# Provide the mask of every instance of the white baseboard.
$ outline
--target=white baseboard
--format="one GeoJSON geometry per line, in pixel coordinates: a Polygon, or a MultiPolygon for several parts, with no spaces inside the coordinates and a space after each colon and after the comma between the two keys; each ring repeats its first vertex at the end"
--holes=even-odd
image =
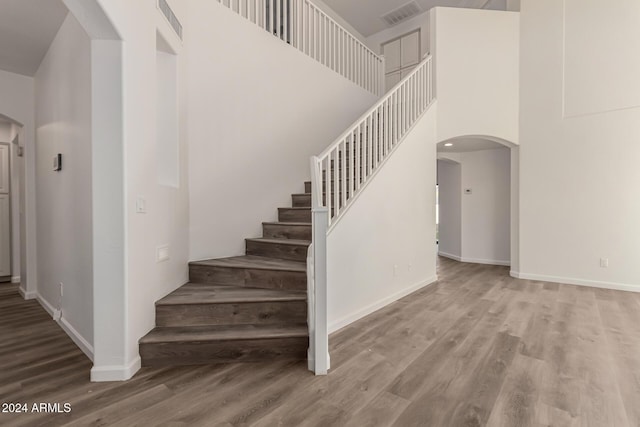
{"type": "Polygon", "coordinates": [[[384,307],[389,304],[422,288],[431,285],[437,281],[437,276],[434,275],[433,277],[395,293],[363,308],[336,321],[329,324],[328,332],[330,334],[384,307]]]}
{"type": "Polygon", "coordinates": [[[444,257],[455,260],[456,261],[462,262],[462,258],[459,256],[443,252],[438,252],[438,255],[444,257]]]}
{"type": "Polygon", "coordinates": [[[19,276],[12,276],[11,279],[11,283],[12,283],[16,284],[21,282],[21,277],[19,276]]]}
{"type": "Polygon", "coordinates": [[[506,266],[510,266],[510,261],[492,260],[481,259],[467,258],[462,258],[462,262],[469,263],[482,264],[491,265],[506,266]]]}
{"type": "Polygon", "coordinates": [[[591,280],[572,278],[557,276],[551,276],[518,272],[516,271],[511,271],[510,275],[515,278],[554,283],[566,284],[598,288],[634,292],[640,292],[640,285],[636,285],[612,282],[595,281],[591,280]]]}
{"type": "MultiPolygon", "coordinates": [[[[70,323],[63,317],[59,320],[55,320],[58,324],[87,357],[92,361],[94,357],[93,352],[93,347],[70,323]]],[[[57,311],[51,304],[38,293],[37,292],[35,298],[50,316],[55,319],[55,314],[57,311]]]]}
{"type": "Polygon", "coordinates": [[[23,299],[27,300],[36,299],[37,297],[37,292],[34,291],[28,292],[24,290],[23,286],[19,286],[18,290],[23,299]]]}
{"type": "Polygon", "coordinates": [[[53,317],[56,310],[53,306],[38,293],[36,293],[36,297],[35,298],[45,310],[49,315],[53,317]]]}
{"type": "Polygon", "coordinates": [[[492,260],[485,259],[465,258],[455,255],[443,252],[439,252],[438,255],[444,257],[452,259],[456,261],[468,263],[483,264],[489,265],[510,266],[510,261],[492,260]]]}
{"type": "Polygon", "coordinates": [[[127,365],[118,366],[120,365],[102,366],[94,366],[91,370],[91,382],[98,382],[125,381],[133,377],[133,376],[141,367],[141,359],[139,356],[127,365]]]}
{"type": "Polygon", "coordinates": [[[94,353],[93,347],[63,316],[59,322],[58,322],[62,328],[70,337],[74,342],[92,362],[94,358],[94,353]]]}

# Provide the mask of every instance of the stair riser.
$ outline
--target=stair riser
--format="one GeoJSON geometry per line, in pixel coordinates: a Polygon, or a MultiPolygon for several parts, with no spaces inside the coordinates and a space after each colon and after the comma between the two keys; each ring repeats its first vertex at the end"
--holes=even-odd
{"type": "Polygon", "coordinates": [[[254,324],[272,324],[305,323],[307,318],[307,301],[278,301],[276,302],[254,302],[207,304],[165,305],[156,306],[156,326],[162,327],[175,326],[227,325],[254,324]]]}
{"type": "Polygon", "coordinates": [[[285,208],[279,208],[278,214],[278,218],[279,222],[311,222],[311,210],[297,210],[285,208]]]}
{"type": "Polygon", "coordinates": [[[191,265],[189,269],[189,281],[197,283],[209,283],[272,289],[307,290],[307,281],[306,272],[288,271],[241,268],[220,267],[191,265]]]}
{"type": "Polygon", "coordinates": [[[299,195],[292,195],[292,206],[295,207],[311,207],[311,194],[303,194],[299,195]]]}
{"type": "Polygon", "coordinates": [[[298,225],[292,226],[268,224],[263,224],[263,236],[266,238],[284,238],[289,239],[312,240],[312,230],[311,225],[305,226],[298,225]]]}
{"type": "Polygon", "coordinates": [[[253,241],[246,241],[246,254],[251,255],[297,261],[306,261],[308,246],[292,245],[272,243],[253,241]]]}
{"type": "Polygon", "coordinates": [[[236,362],[259,362],[267,360],[305,360],[308,346],[308,337],[286,338],[247,340],[233,340],[209,342],[146,343],[140,345],[140,352],[143,366],[201,365],[208,364],[236,362]]]}

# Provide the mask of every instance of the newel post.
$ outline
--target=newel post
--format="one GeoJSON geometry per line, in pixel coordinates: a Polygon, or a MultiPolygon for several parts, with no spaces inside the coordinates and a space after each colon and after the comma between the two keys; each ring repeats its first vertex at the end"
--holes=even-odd
{"type": "Polygon", "coordinates": [[[328,223],[328,209],[323,205],[322,196],[322,183],[318,158],[314,156],[311,160],[312,190],[312,239],[313,243],[312,260],[313,267],[311,271],[313,284],[308,298],[310,306],[309,311],[312,315],[310,327],[310,364],[313,363],[312,369],[316,375],[326,375],[330,366],[328,344],[328,321],[327,298],[327,251],[326,247],[328,223]]]}

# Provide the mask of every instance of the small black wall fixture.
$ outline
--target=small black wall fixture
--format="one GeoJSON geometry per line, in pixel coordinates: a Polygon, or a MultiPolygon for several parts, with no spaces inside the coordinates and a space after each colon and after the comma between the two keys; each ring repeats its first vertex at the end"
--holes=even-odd
{"type": "Polygon", "coordinates": [[[56,171],[61,171],[62,169],[62,155],[63,154],[59,153],[58,154],[54,156],[53,163],[53,170],[56,171]]]}

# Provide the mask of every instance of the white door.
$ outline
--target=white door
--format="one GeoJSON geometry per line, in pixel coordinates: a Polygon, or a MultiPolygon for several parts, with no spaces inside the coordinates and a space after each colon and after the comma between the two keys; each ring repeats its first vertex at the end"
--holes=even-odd
{"type": "Polygon", "coordinates": [[[405,36],[401,40],[401,68],[405,68],[419,63],[420,53],[420,32],[414,32],[405,36]]]}
{"type": "Polygon", "coordinates": [[[382,51],[385,58],[385,76],[386,90],[389,90],[403,78],[408,75],[411,71],[420,62],[420,29],[398,38],[382,45],[382,51]]]}
{"type": "Polygon", "coordinates": [[[10,214],[10,197],[9,193],[10,189],[9,172],[9,145],[0,145],[0,277],[11,276],[10,264],[11,258],[11,237],[10,214]]]}
{"type": "Polygon", "coordinates": [[[396,40],[383,45],[383,54],[385,58],[385,66],[386,68],[385,73],[391,73],[399,70],[401,66],[401,39],[396,40]]]}

